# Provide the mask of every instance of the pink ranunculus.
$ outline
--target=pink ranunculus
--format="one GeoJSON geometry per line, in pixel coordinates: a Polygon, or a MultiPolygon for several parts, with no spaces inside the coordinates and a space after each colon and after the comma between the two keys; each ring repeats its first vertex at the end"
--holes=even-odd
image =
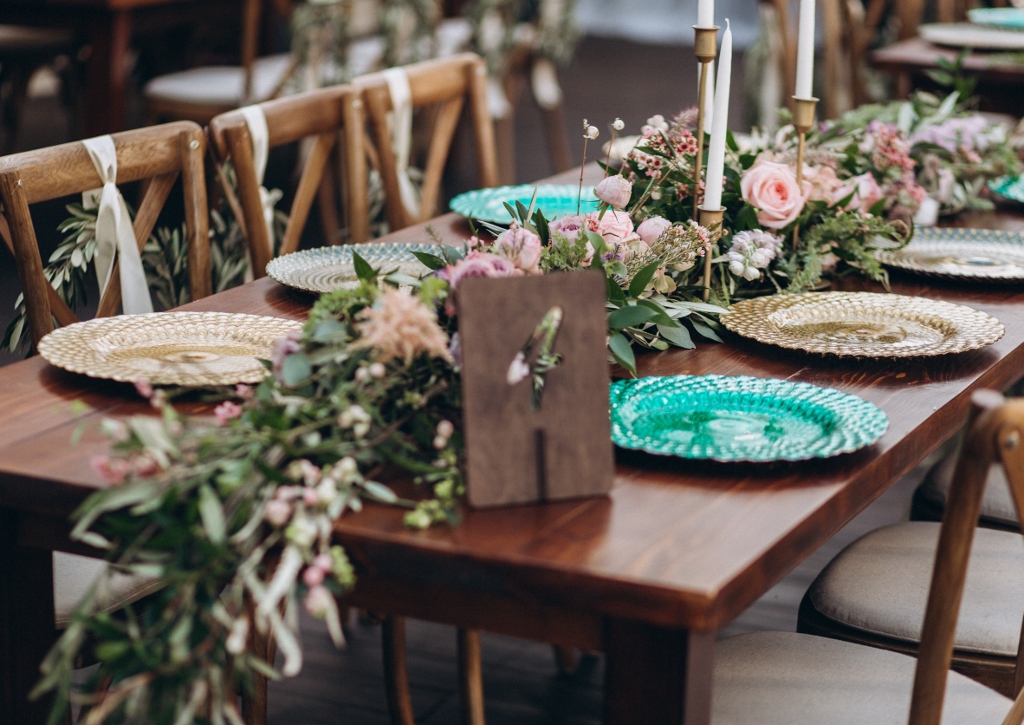
{"type": "Polygon", "coordinates": [[[795,175],[788,165],[775,162],[764,161],[758,163],[743,174],[741,178],[741,189],[743,197],[750,205],[758,209],[757,217],[759,223],[764,227],[777,230],[792,224],[803,209],[806,200],[804,194],[798,186],[795,175]]]}
{"type": "Polygon", "coordinates": [[[517,269],[529,274],[540,274],[539,264],[543,249],[543,245],[538,235],[526,229],[514,225],[496,238],[493,249],[500,254],[510,260],[517,269]]]}
{"type": "Polygon", "coordinates": [[[586,224],[586,218],[582,215],[565,215],[555,219],[549,223],[549,230],[552,234],[559,233],[570,239],[575,239],[576,235],[583,229],[586,224]]]}
{"type": "Polygon", "coordinates": [[[628,204],[632,194],[632,183],[624,177],[620,175],[611,175],[602,180],[595,188],[595,195],[602,201],[607,203],[615,209],[624,209],[628,204]]]}
{"type": "Polygon", "coordinates": [[[824,201],[830,206],[843,197],[835,194],[844,185],[836,174],[835,170],[829,166],[810,166],[805,164],[803,177],[807,185],[805,189],[808,193],[808,199],[814,201],[824,201]]]}
{"type": "Polygon", "coordinates": [[[639,236],[648,246],[653,245],[664,232],[673,225],[671,222],[663,217],[659,216],[653,216],[643,221],[637,228],[636,231],[639,236]]]}
{"type": "Polygon", "coordinates": [[[623,211],[608,210],[602,215],[596,212],[587,215],[591,220],[592,231],[595,231],[602,236],[609,245],[623,242],[632,235],[634,228],[633,222],[627,213],[623,211]]]}
{"type": "Polygon", "coordinates": [[[231,420],[237,418],[241,415],[243,409],[240,405],[232,401],[227,401],[217,406],[214,411],[217,420],[220,425],[225,425],[231,420]]]}
{"type": "Polygon", "coordinates": [[[866,213],[879,201],[885,196],[874,177],[869,171],[858,176],[850,178],[842,188],[836,192],[837,199],[843,199],[852,193],[853,197],[847,207],[852,210],[860,210],[866,213]]]}

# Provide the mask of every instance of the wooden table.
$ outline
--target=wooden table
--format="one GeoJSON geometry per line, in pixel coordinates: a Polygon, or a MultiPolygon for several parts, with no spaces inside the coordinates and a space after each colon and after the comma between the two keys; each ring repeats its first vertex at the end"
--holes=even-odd
{"type": "MultiPolygon", "coordinates": [[[[373,505],[336,523],[336,533],[359,569],[359,582],[352,603],[379,610],[606,652],[606,723],[707,725],[715,634],[894,482],[956,431],[965,418],[971,391],[981,388],[1005,389],[1024,373],[1024,292],[1008,286],[962,288],[904,278],[893,284],[896,292],[968,304],[996,316],[1006,325],[1006,337],[986,349],[931,360],[894,362],[838,361],[769,347],[730,337],[725,344],[641,356],[640,369],[646,375],[710,373],[782,378],[830,386],[862,396],[883,408],[891,420],[887,433],[871,448],[826,461],[771,465],[711,465],[633,453],[620,455],[611,497],[467,513],[459,527],[415,532],[404,529],[399,510],[373,505]]],[[[87,461],[107,445],[96,430],[100,417],[141,413],[147,409],[129,385],[94,381],[58,370],[35,358],[0,369],[0,508],[0,650],[11,653],[0,665],[0,722],[21,725],[41,721],[40,709],[27,708],[19,698],[35,677],[17,662],[37,662],[51,639],[49,548],[68,547],[65,517],[89,492],[102,486],[87,461]],[[78,447],[68,445],[71,433],[80,422],[90,424],[78,447]],[[77,398],[92,407],[87,411],[71,407],[77,398]]],[[[266,278],[189,305],[187,309],[233,311],[303,318],[312,300],[266,278]]],[[[430,224],[441,237],[454,240],[467,232],[463,222],[450,214],[430,224]]],[[[974,214],[960,223],[1024,229],[1022,219],[974,214]]],[[[424,241],[423,225],[389,236],[388,241],[424,241]]]]}
{"type": "Polygon", "coordinates": [[[80,34],[91,49],[87,62],[84,108],[84,129],[88,137],[124,130],[130,89],[129,81],[130,68],[129,53],[133,36],[139,31],[154,31],[195,24],[198,11],[205,21],[220,16],[226,22],[241,26],[241,0],[0,0],[0,22],[6,23],[68,28],[80,34]]]}
{"type": "MultiPolygon", "coordinates": [[[[1007,52],[988,52],[976,51],[965,57],[964,70],[978,79],[978,94],[983,98],[983,110],[1012,114],[1018,118],[1024,112],[1024,104],[1017,90],[1024,79],[1024,64],[1016,60],[1021,55],[1007,52]]],[[[936,85],[925,75],[929,71],[938,69],[937,58],[954,62],[959,52],[955,49],[938,46],[916,36],[873,51],[870,56],[870,62],[874,67],[894,74],[897,78],[897,96],[906,97],[912,88],[919,85],[932,86],[936,85]]]]}

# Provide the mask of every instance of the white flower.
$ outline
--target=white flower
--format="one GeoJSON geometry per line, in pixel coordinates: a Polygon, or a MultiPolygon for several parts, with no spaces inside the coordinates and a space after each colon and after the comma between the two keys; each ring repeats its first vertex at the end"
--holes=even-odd
{"type": "Polygon", "coordinates": [[[249,628],[249,618],[243,615],[236,619],[233,623],[225,643],[225,649],[231,654],[238,655],[245,651],[247,643],[249,628]]]}
{"type": "Polygon", "coordinates": [[[612,128],[617,131],[621,131],[624,127],[624,122],[620,118],[616,118],[612,124],[612,128]]]}
{"type": "Polygon", "coordinates": [[[454,432],[454,426],[452,422],[448,420],[441,420],[436,427],[436,434],[445,438],[450,438],[454,432]]]}
{"type": "Polygon", "coordinates": [[[369,373],[373,378],[380,379],[384,377],[386,370],[384,364],[378,361],[373,363],[369,366],[369,373]]]}
{"type": "Polygon", "coordinates": [[[525,359],[524,354],[520,351],[515,357],[508,368],[507,375],[507,384],[511,386],[517,384],[530,375],[530,368],[525,359]]]}
{"type": "Polygon", "coordinates": [[[587,126],[584,132],[584,137],[591,140],[598,138],[599,134],[599,130],[597,127],[590,125],[592,126],[587,126]]]}

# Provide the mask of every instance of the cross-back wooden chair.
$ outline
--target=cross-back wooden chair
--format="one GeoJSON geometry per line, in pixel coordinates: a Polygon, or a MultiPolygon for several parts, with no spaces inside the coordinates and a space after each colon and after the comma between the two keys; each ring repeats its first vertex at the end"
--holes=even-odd
{"type": "MultiPolygon", "coordinates": [[[[0,199],[4,208],[0,234],[15,258],[26,305],[28,323],[34,345],[54,328],[54,319],[63,326],[79,320],[46,280],[30,208],[35,203],[69,196],[99,187],[102,183],[87,150],[79,141],[0,158],[0,199]]],[[[211,294],[211,280],[206,193],[203,164],[206,142],[202,129],[195,123],[184,121],[159,126],[113,134],[118,163],[117,184],[145,181],[145,191],[137,210],[133,226],[140,250],[147,240],[178,177],[182,178],[189,261],[190,290],[194,300],[211,294]]],[[[102,293],[96,315],[100,317],[117,314],[121,301],[120,281],[116,263],[107,288],[102,293]]]]}
{"type": "MultiPolygon", "coordinates": [[[[966,586],[961,625],[953,642],[952,668],[1009,696],[1015,696],[1024,684],[1024,652],[1021,646],[1021,624],[1024,619],[1024,556],[1019,525],[1024,468],[1020,453],[1001,438],[999,448],[983,447],[975,431],[964,443],[956,462],[939,464],[944,470],[944,518],[960,523],[969,516],[972,526],[982,523],[985,527],[967,538],[975,542],[972,559],[972,575],[966,586]]],[[[850,545],[827,566],[811,586],[800,607],[799,630],[911,654],[923,649],[920,616],[923,609],[923,588],[935,550],[938,524],[926,521],[911,521],[871,532],[850,545]]],[[[1024,400],[1016,400],[1003,406],[999,425],[1009,430],[1024,420],[1024,400]]]]}
{"type": "MultiPolygon", "coordinates": [[[[144,87],[145,116],[148,122],[184,119],[206,124],[216,115],[249,103],[275,97],[280,94],[295,69],[295,62],[288,52],[259,57],[259,43],[265,0],[243,0],[240,21],[240,56],[238,65],[202,66],[152,78],[144,87]]],[[[281,13],[287,14],[290,10],[290,0],[274,0],[274,7],[281,13]]]]}
{"type": "MultiPolygon", "coordinates": [[[[711,722],[738,725],[749,723],[855,723],[902,722],[908,713],[910,725],[937,725],[941,722],[1018,725],[1024,720],[1024,695],[1014,701],[956,672],[950,672],[962,602],[970,586],[968,564],[973,563],[972,548],[979,531],[976,527],[986,478],[991,461],[1002,461],[1011,485],[1018,513],[1024,513],[1024,401],[1005,402],[1000,395],[985,390],[974,395],[968,435],[958,463],[958,472],[948,513],[930,550],[930,585],[926,574],[927,603],[921,608],[924,620],[917,660],[905,655],[843,641],[795,633],[758,633],[730,638],[717,644],[711,722]]],[[[1007,578],[1022,575],[1011,561],[1004,571],[1007,578]]]]}
{"type": "MultiPolygon", "coordinates": [[[[267,120],[268,147],[273,148],[307,139],[313,142],[302,163],[299,178],[279,254],[296,251],[314,200],[319,199],[325,230],[337,230],[340,226],[334,208],[335,186],[331,161],[334,154],[340,152],[342,174],[364,180],[363,125],[359,107],[362,101],[349,86],[336,86],[257,104],[267,120]]],[[[262,277],[273,254],[264,215],[254,162],[252,137],[243,112],[236,110],[218,116],[212,120],[208,129],[212,149],[219,163],[232,161],[237,179],[237,198],[232,195],[230,184],[223,184],[227,197],[242,225],[247,242],[254,276],[262,277]]],[[[342,177],[343,211],[351,242],[364,242],[369,238],[368,197],[366,183],[350,183],[342,177]]]]}
{"type": "Polygon", "coordinates": [[[449,58],[426,61],[403,67],[408,79],[413,109],[436,106],[423,173],[419,213],[415,214],[403,205],[399,179],[399,166],[392,145],[392,134],[389,115],[394,109],[387,79],[383,73],[368,74],[355,79],[351,85],[361,96],[371,131],[386,198],[386,209],[390,229],[396,230],[434,217],[441,195],[442,177],[454,136],[464,108],[467,104],[474,135],[478,182],[484,188],[498,185],[498,173],[493,122],[488,111],[486,96],[486,69],[482,59],[472,53],[463,53],[449,58]]]}

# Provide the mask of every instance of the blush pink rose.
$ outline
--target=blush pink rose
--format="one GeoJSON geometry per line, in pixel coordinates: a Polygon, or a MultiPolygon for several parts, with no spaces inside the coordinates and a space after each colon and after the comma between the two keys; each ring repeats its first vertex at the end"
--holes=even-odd
{"type": "Polygon", "coordinates": [[[510,260],[501,255],[474,250],[463,259],[441,271],[439,275],[449,283],[450,289],[446,305],[446,312],[450,315],[456,314],[457,308],[457,289],[462,280],[472,277],[498,278],[514,276],[521,273],[510,260]]]}
{"type": "Polygon", "coordinates": [[[516,268],[529,274],[540,274],[539,265],[542,253],[543,246],[539,236],[533,232],[514,225],[497,237],[493,249],[511,261],[516,268]]]}
{"type": "Polygon", "coordinates": [[[743,198],[752,206],[758,209],[757,218],[762,227],[779,230],[794,222],[804,207],[805,196],[798,186],[795,175],[788,165],[775,162],[765,161],[758,163],[741,176],[741,190],[743,198]]]}
{"type": "Polygon", "coordinates": [[[632,235],[634,228],[633,222],[627,213],[623,211],[608,210],[602,215],[596,212],[587,215],[590,219],[590,228],[602,236],[609,245],[623,242],[632,235]]]}
{"type": "Polygon", "coordinates": [[[672,226],[671,222],[663,217],[659,216],[654,216],[645,220],[638,226],[636,231],[640,238],[649,246],[654,244],[657,240],[666,230],[672,226]]]}
{"type": "Polygon", "coordinates": [[[866,213],[879,201],[884,198],[884,194],[874,177],[869,171],[858,176],[848,179],[845,185],[836,193],[837,199],[843,199],[852,193],[853,197],[848,205],[849,209],[862,211],[866,213]]]}
{"type": "Polygon", "coordinates": [[[629,204],[632,193],[632,183],[624,177],[620,175],[614,175],[604,178],[595,188],[595,195],[602,201],[607,203],[615,209],[622,209],[629,204]]]}

